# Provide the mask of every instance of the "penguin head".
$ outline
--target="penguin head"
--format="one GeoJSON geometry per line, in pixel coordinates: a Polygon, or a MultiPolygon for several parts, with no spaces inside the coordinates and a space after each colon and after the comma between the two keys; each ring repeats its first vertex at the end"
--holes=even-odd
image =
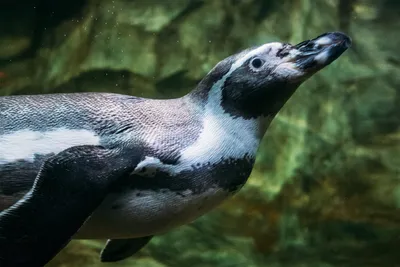
{"type": "Polygon", "coordinates": [[[350,38],[342,33],[334,32],[321,35],[314,39],[301,42],[297,45],[275,42],[248,49],[227,58],[217,64],[199,84],[198,91],[207,92],[206,97],[218,98],[224,111],[230,114],[234,117],[255,118],[262,116],[275,116],[298,87],[309,77],[338,58],[351,44],[350,38]]]}

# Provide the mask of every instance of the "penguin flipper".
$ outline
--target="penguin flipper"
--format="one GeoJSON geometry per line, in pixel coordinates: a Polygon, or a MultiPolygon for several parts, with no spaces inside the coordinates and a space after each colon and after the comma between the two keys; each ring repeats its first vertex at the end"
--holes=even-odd
{"type": "Polygon", "coordinates": [[[151,240],[153,236],[146,236],[142,237],[129,239],[109,239],[106,244],[106,245],[102,251],[100,257],[102,262],[112,262],[119,261],[132,256],[145,246],[151,240]]]}
{"type": "Polygon", "coordinates": [[[0,267],[42,267],[49,261],[63,248],[67,245],[73,236],[97,207],[101,204],[112,184],[120,177],[132,171],[139,162],[140,156],[130,153],[130,157],[122,157],[120,151],[114,151],[98,146],[77,146],[68,149],[45,161],[35,180],[33,187],[22,199],[9,208],[0,213],[0,267]]]}

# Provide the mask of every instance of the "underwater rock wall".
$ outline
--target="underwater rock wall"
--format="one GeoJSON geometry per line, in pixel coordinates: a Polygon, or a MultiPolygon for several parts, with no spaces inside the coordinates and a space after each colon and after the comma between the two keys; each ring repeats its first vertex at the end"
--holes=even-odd
{"type": "MultiPolygon", "coordinates": [[[[327,31],[343,30],[353,37],[354,45],[343,57],[305,83],[286,105],[271,125],[261,148],[255,169],[248,183],[238,195],[217,210],[193,223],[152,241],[134,260],[125,262],[127,266],[243,266],[299,266],[306,263],[315,266],[400,266],[396,249],[400,244],[396,237],[400,234],[400,78],[400,40],[398,36],[400,8],[396,1],[285,0],[281,1],[234,0],[114,1],[105,0],[33,1],[29,5],[16,1],[0,1],[0,84],[0,95],[13,94],[96,91],[107,91],[153,97],[174,97],[188,92],[221,59],[241,49],[271,41],[298,42],[327,31]]],[[[72,243],[50,266],[97,266],[98,242],[72,243]]]]}

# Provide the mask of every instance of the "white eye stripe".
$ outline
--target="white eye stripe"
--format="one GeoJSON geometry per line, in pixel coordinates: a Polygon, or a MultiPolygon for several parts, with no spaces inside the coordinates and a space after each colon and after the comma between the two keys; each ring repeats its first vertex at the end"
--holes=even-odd
{"type": "Polygon", "coordinates": [[[268,43],[251,50],[247,53],[240,57],[232,64],[230,70],[219,80],[225,80],[236,70],[250,61],[250,59],[258,55],[264,54],[265,55],[275,54],[281,49],[282,49],[283,44],[278,42],[271,42],[273,43],[268,43]]]}

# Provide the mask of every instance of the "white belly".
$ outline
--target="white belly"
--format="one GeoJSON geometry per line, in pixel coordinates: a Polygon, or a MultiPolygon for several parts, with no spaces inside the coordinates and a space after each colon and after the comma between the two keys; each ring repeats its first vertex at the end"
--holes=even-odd
{"type": "Polygon", "coordinates": [[[117,194],[110,195],[94,213],[74,238],[81,239],[129,238],[158,234],[171,230],[173,228],[189,223],[200,216],[214,208],[231,194],[218,188],[212,188],[201,194],[193,194],[188,190],[178,193],[166,190],[157,192],[153,191],[140,191],[134,190],[121,194],[117,194]]]}

